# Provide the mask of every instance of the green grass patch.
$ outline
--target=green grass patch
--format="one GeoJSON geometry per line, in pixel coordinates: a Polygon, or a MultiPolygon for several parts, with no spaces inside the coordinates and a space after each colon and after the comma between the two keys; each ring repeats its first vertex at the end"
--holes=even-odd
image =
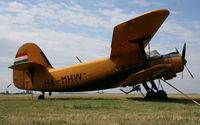
{"type": "MultiPolygon", "coordinates": [[[[27,124],[32,125],[67,125],[65,124],[74,125],[131,125],[135,124],[140,125],[146,124],[150,125],[154,125],[156,124],[161,125],[165,124],[170,125],[198,125],[200,122],[200,107],[197,105],[179,95],[171,95],[168,101],[148,100],[144,99],[140,96],[131,94],[130,95],[116,94],[73,94],[69,95],[54,95],[51,97],[47,96],[46,100],[37,100],[38,95],[34,95],[33,100],[31,95],[0,95],[0,125],[23,125],[27,124]]],[[[198,101],[200,102],[200,95],[191,95],[198,101]]]]}

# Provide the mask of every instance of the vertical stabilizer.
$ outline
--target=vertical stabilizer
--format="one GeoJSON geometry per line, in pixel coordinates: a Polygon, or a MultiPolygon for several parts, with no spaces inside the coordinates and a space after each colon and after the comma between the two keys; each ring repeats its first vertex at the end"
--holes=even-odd
{"type": "Polygon", "coordinates": [[[22,89],[31,89],[33,88],[35,71],[41,71],[37,69],[48,69],[53,68],[48,60],[42,51],[36,44],[32,43],[26,43],[19,48],[15,57],[14,64],[8,68],[14,69],[13,70],[13,81],[16,87],[22,89]]]}

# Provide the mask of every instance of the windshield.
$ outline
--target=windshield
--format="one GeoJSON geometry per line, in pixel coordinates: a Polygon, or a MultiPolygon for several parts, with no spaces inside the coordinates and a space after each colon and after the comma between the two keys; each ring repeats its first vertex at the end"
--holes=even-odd
{"type": "Polygon", "coordinates": [[[161,57],[160,53],[156,50],[153,50],[149,52],[146,52],[147,58],[157,58],[161,57]]]}

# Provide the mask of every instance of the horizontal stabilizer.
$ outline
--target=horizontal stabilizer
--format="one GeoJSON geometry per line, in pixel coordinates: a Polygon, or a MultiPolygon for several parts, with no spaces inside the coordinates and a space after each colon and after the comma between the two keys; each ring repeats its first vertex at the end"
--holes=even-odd
{"type": "Polygon", "coordinates": [[[158,64],[160,65],[156,65],[143,70],[131,75],[124,81],[123,86],[130,86],[134,84],[144,83],[142,82],[144,82],[153,80],[161,77],[165,72],[171,65],[172,64],[158,64]]]}
{"type": "Polygon", "coordinates": [[[10,66],[9,68],[16,70],[22,71],[23,70],[34,68],[39,67],[46,67],[38,63],[34,62],[24,62],[26,63],[22,63],[10,66]]]}

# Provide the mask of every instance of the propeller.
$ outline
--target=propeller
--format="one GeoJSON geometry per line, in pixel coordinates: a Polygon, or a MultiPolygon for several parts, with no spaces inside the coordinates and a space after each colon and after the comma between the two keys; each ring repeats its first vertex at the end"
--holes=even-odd
{"type": "Polygon", "coordinates": [[[186,68],[192,78],[194,79],[194,76],[193,75],[187,66],[186,64],[185,66],[186,68]]]}
{"type": "Polygon", "coordinates": [[[186,50],[186,43],[184,43],[182,54],[182,60],[184,65],[186,65],[187,61],[185,58],[186,50]]]}
{"type": "MultiPolygon", "coordinates": [[[[182,60],[183,64],[188,72],[192,78],[194,78],[193,74],[191,72],[187,66],[187,64],[186,66],[187,60],[185,59],[186,51],[186,44],[185,42],[183,47],[182,54],[182,60]]],[[[176,53],[177,52],[180,54],[177,48],[175,48],[176,49],[176,53]]],[[[182,78],[183,80],[183,71],[181,76],[182,78]]]]}

